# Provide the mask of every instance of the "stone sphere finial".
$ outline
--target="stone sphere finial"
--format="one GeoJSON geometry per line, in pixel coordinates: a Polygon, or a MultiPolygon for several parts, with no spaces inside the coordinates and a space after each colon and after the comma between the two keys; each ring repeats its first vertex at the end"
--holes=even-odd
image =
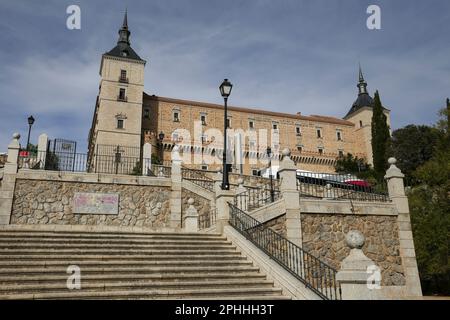
{"type": "Polygon", "coordinates": [[[180,147],[177,145],[175,145],[172,150],[174,152],[179,152],[180,151],[180,147]]]}
{"type": "Polygon", "coordinates": [[[391,165],[395,165],[397,162],[396,158],[392,157],[388,159],[388,163],[391,165]]]}
{"type": "Polygon", "coordinates": [[[286,157],[290,156],[291,154],[291,152],[289,148],[286,148],[282,150],[282,155],[286,157]]]}
{"type": "Polygon", "coordinates": [[[348,232],[346,236],[346,242],[348,246],[352,249],[361,249],[364,245],[365,241],[365,237],[364,236],[361,232],[356,230],[351,230],[353,231],[348,232]]]}
{"type": "Polygon", "coordinates": [[[19,133],[15,132],[17,133],[14,133],[12,137],[14,137],[12,138],[17,140],[21,138],[19,137],[21,137],[19,133]]]}
{"type": "Polygon", "coordinates": [[[195,201],[193,198],[189,198],[188,200],[188,204],[191,205],[193,205],[195,201]]]}
{"type": "Polygon", "coordinates": [[[240,186],[241,185],[244,183],[244,180],[241,176],[240,178],[238,178],[237,182],[240,186]]]}
{"type": "Polygon", "coordinates": [[[329,190],[331,190],[332,189],[332,185],[328,183],[326,185],[326,189],[329,190]]]}

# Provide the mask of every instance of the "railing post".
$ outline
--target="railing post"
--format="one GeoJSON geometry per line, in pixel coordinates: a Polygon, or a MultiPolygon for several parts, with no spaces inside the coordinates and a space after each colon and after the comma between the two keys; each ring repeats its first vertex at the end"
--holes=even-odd
{"type": "Polygon", "coordinates": [[[340,283],[342,300],[369,300],[380,299],[382,296],[378,294],[380,288],[381,274],[375,274],[374,283],[369,278],[374,271],[379,270],[375,263],[365,255],[361,249],[364,245],[365,241],[365,237],[361,232],[353,230],[346,235],[346,243],[351,249],[349,254],[341,263],[341,268],[336,275],[336,280],[340,283]]]}
{"type": "Polygon", "coordinates": [[[4,174],[1,188],[0,193],[0,225],[5,225],[10,223],[10,219],[12,210],[14,194],[15,186],[16,176],[18,169],[18,161],[20,146],[19,140],[20,138],[20,134],[14,132],[13,139],[8,146],[8,154],[7,161],[4,167],[4,174]]]}
{"type": "Polygon", "coordinates": [[[188,200],[188,204],[189,206],[186,211],[184,217],[184,228],[186,232],[198,232],[199,230],[199,215],[197,209],[193,206],[194,202],[195,202],[193,198],[189,198],[188,200]]]}
{"type": "Polygon", "coordinates": [[[402,258],[402,264],[404,268],[407,292],[409,296],[422,296],[422,292],[421,287],[416,258],[412,231],[410,217],[408,198],[405,194],[404,184],[403,180],[404,176],[400,169],[396,165],[396,159],[391,157],[388,161],[390,165],[389,169],[386,172],[385,178],[387,181],[389,196],[395,206],[398,213],[397,223],[399,231],[400,251],[400,255],[402,258]]]}
{"type": "Polygon", "coordinates": [[[182,197],[182,187],[181,158],[179,154],[179,147],[175,146],[172,151],[172,156],[171,179],[171,191],[170,206],[171,210],[170,217],[170,226],[176,228],[181,226],[181,219],[182,215],[181,211],[182,197]]]}
{"type": "Polygon", "coordinates": [[[143,156],[142,163],[143,161],[142,168],[142,175],[144,176],[148,175],[149,170],[153,169],[152,168],[151,160],[152,150],[152,145],[149,143],[145,143],[143,147],[143,156]]]}
{"type": "Polygon", "coordinates": [[[300,207],[299,192],[297,189],[297,169],[294,163],[290,157],[290,149],[284,149],[282,152],[283,158],[280,164],[279,172],[281,181],[280,190],[282,198],[284,199],[286,211],[286,234],[287,238],[298,246],[302,247],[302,235],[300,215],[300,207]]]}
{"type": "Polygon", "coordinates": [[[47,153],[48,143],[48,135],[44,133],[40,135],[38,139],[38,151],[37,160],[39,163],[39,168],[41,169],[45,169],[45,165],[47,153]]]}

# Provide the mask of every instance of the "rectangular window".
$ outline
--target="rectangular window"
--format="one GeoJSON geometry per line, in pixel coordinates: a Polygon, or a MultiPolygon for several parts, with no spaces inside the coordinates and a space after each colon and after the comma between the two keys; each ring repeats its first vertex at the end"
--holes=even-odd
{"type": "Polygon", "coordinates": [[[173,133],[172,136],[172,141],[174,142],[178,142],[179,138],[178,133],[173,133]]]}
{"type": "Polygon", "coordinates": [[[278,130],[278,124],[277,123],[273,123],[272,125],[272,129],[274,130],[278,130]]]}
{"type": "Polygon", "coordinates": [[[173,122],[179,122],[180,120],[179,116],[179,112],[174,112],[173,115],[173,122]]]}
{"type": "Polygon", "coordinates": [[[318,148],[318,151],[319,155],[323,155],[323,148],[318,148]]]}
{"type": "Polygon", "coordinates": [[[301,136],[301,127],[300,126],[296,126],[296,134],[297,136],[301,136]]]}
{"type": "Polygon", "coordinates": [[[317,138],[322,138],[322,130],[319,128],[316,129],[317,134],[317,138]]]}
{"type": "Polygon", "coordinates": [[[117,129],[123,129],[124,127],[124,120],[122,119],[117,119],[117,129]]]}
{"type": "Polygon", "coordinates": [[[125,97],[126,92],[124,88],[120,88],[119,93],[119,97],[117,98],[121,101],[125,101],[126,99],[126,95],[125,97]]]}
{"type": "Polygon", "coordinates": [[[201,168],[201,170],[207,171],[208,169],[208,165],[202,165],[201,168]]]}
{"type": "Polygon", "coordinates": [[[344,157],[344,153],[343,150],[339,150],[338,153],[340,158],[344,157]]]}
{"type": "Polygon", "coordinates": [[[206,123],[206,115],[201,115],[200,118],[202,125],[204,125],[205,127],[206,123]]]}
{"type": "Polygon", "coordinates": [[[226,124],[227,128],[231,128],[231,120],[229,117],[226,121],[226,124]]]}
{"type": "Polygon", "coordinates": [[[128,82],[127,75],[127,74],[126,70],[121,70],[121,72],[119,80],[121,82],[128,82]]]}
{"type": "Polygon", "coordinates": [[[256,142],[251,140],[250,142],[249,140],[249,147],[252,151],[253,150],[256,148],[256,142]]]}
{"type": "Polygon", "coordinates": [[[149,112],[149,109],[144,109],[144,118],[149,119],[149,114],[150,116],[149,112]]]}
{"type": "Polygon", "coordinates": [[[201,141],[203,144],[207,143],[207,135],[202,135],[201,137],[201,141]]]}
{"type": "Polygon", "coordinates": [[[260,171],[257,169],[253,169],[252,171],[252,175],[255,176],[260,176],[260,171]]]}
{"type": "Polygon", "coordinates": [[[336,137],[338,141],[342,141],[342,135],[341,131],[337,131],[336,133],[336,137]]]}
{"type": "Polygon", "coordinates": [[[250,120],[248,124],[249,125],[249,129],[254,129],[254,121],[250,120]]]}
{"type": "Polygon", "coordinates": [[[300,154],[303,150],[303,147],[301,146],[297,146],[297,150],[300,154]]]}

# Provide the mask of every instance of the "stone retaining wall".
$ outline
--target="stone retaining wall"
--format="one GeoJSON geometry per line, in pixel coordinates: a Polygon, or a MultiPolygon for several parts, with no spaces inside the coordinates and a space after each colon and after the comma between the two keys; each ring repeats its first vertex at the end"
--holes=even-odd
{"type": "Polygon", "coordinates": [[[17,179],[14,197],[11,219],[11,224],[51,224],[84,225],[128,226],[147,227],[168,227],[170,214],[169,200],[171,191],[169,187],[163,186],[135,185],[100,183],[90,183],[66,181],[23,179],[17,179]],[[119,215],[86,214],[73,214],[72,209],[73,195],[78,192],[119,193],[119,215]]]}
{"type": "Polygon", "coordinates": [[[302,227],[303,248],[310,253],[326,262],[339,271],[341,261],[348,256],[350,249],[345,243],[345,235],[351,230],[357,230],[363,233],[366,238],[363,252],[381,268],[383,286],[400,286],[405,285],[405,280],[404,271],[400,254],[400,248],[399,233],[396,216],[380,216],[313,214],[301,214],[302,227]]]}

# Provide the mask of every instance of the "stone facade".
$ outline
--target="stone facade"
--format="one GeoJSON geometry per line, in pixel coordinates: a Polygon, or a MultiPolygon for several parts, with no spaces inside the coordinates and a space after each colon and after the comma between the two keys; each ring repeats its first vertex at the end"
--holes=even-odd
{"type": "Polygon", "coordinates": [[[153,227],[160,228],[169,226],[169,208],[170,188],[155,186],[100,184],[76,182],[35,180],[17,179],[14,197],[11,219],[11,224],[53,224],[86,225],[122,226],[153,227]],[[119,193],[119,215],[80,214],[73,214],[72,209],[72,201],[75,192],[119,193]]]}
{"type": "Polygon", "coordinates": [[[400,286],[405,285],[405,280],[404,271],[400,254],[400,248],[399,233],[396,216],[363,216],[341,215],[313,214],[301,214],[302,226],[303,246],[306,251],[323,260],[337,270],[340,270],[340,264],[344,258],[348,256],[350,249],[345,242],[345,235],[352,230],[359,230],[367,239],[363,248],[363,252],[380,267],[382,275],[382,285],[387,286],[400,286]]]}

